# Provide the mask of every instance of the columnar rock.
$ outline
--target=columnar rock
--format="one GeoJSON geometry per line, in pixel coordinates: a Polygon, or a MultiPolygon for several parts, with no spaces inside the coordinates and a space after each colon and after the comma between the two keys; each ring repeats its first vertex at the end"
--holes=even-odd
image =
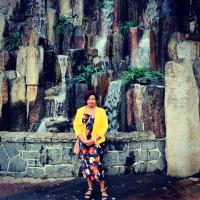
{"type": "Polygon", "coordinates": [[[131,57],[130,64],[131,66],[142,65],[149,65],[152,69],[156,69],[155,46],[155,36],[153,31],[148,29],[143,31],[138,28],[130,28],[129,34],[130,48],[130,53],[131,57]]]}
{"type": "Polygon", "coordinates": [[[0,72],[0,130],[5,130],[5,129],[7,125],[7,120],[6,116],[7,118],[8,106],[8,83],[5,76],[4,72],[1,69],[0,72]]]}
{"type": "Polygon", "coordinates": [[[121,78],[122,72],[123,71],[125,70],[125,64],[124,62],[124,66],[122,62],[123,56],[123,41],[124,43],[122,35],[117,31],[118,32],[114,32],[114,34],[112,36],[112,43],[110,44],[111,46],[107,48],[111,49],[112,53],[112,59],[114,74],[114,78],[116,79],[121,78]]]}
{"type": "Polygon", "coordinates": [[[71,65],[70,61],[69,56],[63,55],[58,55],[56,58],[56,65],[55,69],[56,73],[56,85],[57,85],[61,84],[59,85],[65,84],[65,81],[66,77],[69,78],[73,77],[72,76],[72,72],[71,65]]]}
{"type": "Polygon", "coordinates": [[[92,86],[94,91],[95,91],[98,96],[98,104],[102,106],[104,105],[105,99],[108,89],[109,84],[108,79],[104,73],[103,74],[99,72],[98,72],[94,74],[93,74],[92,78],[91,83],[92,86]]]}
{"type": "Polygon", "coordinates": [[[137,65],[138,61],[137,60],[137,53],[140,37],[141,39],[141,30],[140,30],[137,28],[130,28],[129,31],[129,36],[130,52],[130,65],[133,66],[137,65]]]}
{"type": "Polygon", "coordinates": [[[3,69],[3,70],[7,70],[9,66],[8,67],[9,63],[9,59],[10,55],[9,57],[9,52],[5,50],[1,50],[0,53],[0,70],[3,69]]]}
{"type": "Polygon", "coordinates": [[[52,8],[48,8],[47,11],[47,30],[48,40],[50,44],[54,44],[55,42],[54,27],[55,18],[56,10],[52,8]]]}
{"type": "Polygon", "coordinates": [[[177,44],[177,57],[181,59],[182,58],[184,58],[194,60],[200,57],[200,42],[192,41],[182,41],[177,44]]]}
{"type": "Polygon", "coordinates": [[[200,150],[200,139],[199,135],[200,127],[199,104],[200,99],[199,98],[197,82],[196,82],[193,70],[193,61],[186,59],[179,59],[175,61],[168,62],[166,66],[165,95],[166,128],[166,159],[168,164],[168,168],[167,173],[171,176],[187,177],[199,172],[200,168],[200,156],[199,158],[200,150]]]}
{"type": "Polygon", "coordinates": [[[164,101],[164,88],[160,86],[148,85],[150,86],[144,86],[139,84],[135,84],[131,86],[127,89],[126,96],[126,119],[127,127],[128,131],[134,131],[132,130],[143,131],[152,131],[155,135],[157,138],[161,138],[165,137],[165,122],[164,101]]]}
{"type": "Polygon", "coordinates": [[[69,59],[71,64],[71,68],[73,76],[79,74],[78,66],[79,66],[83,65],[84,61],[84,49],[69,49],[69,59]]]}
{"type": "Polygon", "coordinates": [[[168,44],[168,56],[170,60],[174,60],[178,58],[177,51],[177,45],[184,40],[185,40],[185,34],[177,32],[176,32],[172,34],[168,44]]]}
{"type": "Polygon", "coordinates": [[[120,6],[120,0],[114,0],[114,21],[112,27],[114,31],[118,31],[119,27],[120,18],[119,14],[120,6]]]}
{"type": "Polygon", "coordinates": [[[73,43],[74,45],[73,38],[73,24],[69,23],[65,25],[64,28],[64,32],[63,37],[64,37],[62,45],[62,54],[67,55],[68,53],[68,51],[71,47],[72,49],[73,43]]]}
{"type": "Polygon", "coordinates": [[[27,113],[29,124],[38,123],[44,117],[45,113],[44,96],[44,89],[40,87],[36,86],[27,86],[26,96],[27,104],[27,113]]]}
{"type": "Polygon", "coordinates": [[[26,85],[39,85],[41,78],[43,67],[44,51],[42,47],[26,46],[28,47],[21,46],[18,52],[17,59],[17,67],[16,69],[21,75],[22,76],[26,77],[26,85]]]}
{"type": "Polygon", "coordinates": [[[73,46],[71,46],[75,49],[82,49],[80,48],[84,49],[85,45],[85,35],[83,31],[81,26],[76,26],[74,27],[73,42],[73,46]]]}
{"type": "Polygon", "coordinates": [[[3,15],[1,13],[0,16],[0,49],[4,48],[3,47],[3,36],[5,28],[5,19],[3,15]]]}
{"type": "Polygon", "coordinates": [[[99,24],[96,20],[89,18],[84,18],[83,21],[83,26],[84,32],[85,32],[87,37],[86,38],[86,46],[89,47],[94,47],[95,41],[95,36],[99,34],[99,24]]]}
{"type": "Polygon", "coordinates": [[[60,15],[67,17],[68,16],[72,16],[72,12],[71,1],[69,0],[58,0],[59,9],[60,13],[60,15]]]}
{"type": "Polygon", "coordinates": [[[74,0],[72,4],[72,12],[74,17],[75,15],[74,24],[77,25],[82,25],[83,13],[83,9],[84,5],[83,4],[83,0],[74,0]]]}
{"type": "Polygon", "coordinates": [[[160,55],[159,57],[161,66],[160,71],[165,71],[165,65],[168,60],[168,53],[167,49],[168,45],[168,42],[171,36],[171,34],[175,32],[176,30],[176,23],[177,23],[175,7],[176,9],[176,4],[174,0],[164,0],[161,6],[161,16],[160,23],[161,21],[160,30],[162,32],[160,45],[159,47],[160,51],[160,55]]]}
{"type": "Polygon", "coordinates": [[[9,86],[10,86],[9,90],[10,102],[9,100],[10,106],[9,104],[10,110],[10,111],[9,115],[13,117],[10,118],[10,130],[13,131],[26,131],[26,119],[27,115],[26,110],[26,88],[25,79],[23,76],[22,78],[18,78],[11,81],[10,80],[9,86]]]}

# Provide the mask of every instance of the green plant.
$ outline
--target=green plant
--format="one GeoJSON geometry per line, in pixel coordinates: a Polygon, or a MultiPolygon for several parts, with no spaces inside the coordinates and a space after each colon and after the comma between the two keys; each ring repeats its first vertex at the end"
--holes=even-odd
{"type": "Polygon", "coordinates": [[[10,33],[8,38],[6,40],[5,45],[8,50],[14,50],[18,49],[21,44],[21,35],[19,33],[15,32],[11,33],[10,33]]]}
{"type": "Polygon", "coordinates": [[[130,28],[132,27],[136,27],[137,25],[137,23],[133,21],[128,21],[124,24],[126,25],[120,25],[119,30],[122,35],[127,35],[130,28]]]}
{"type": "Polygon", "coordinates": [[[124,84],[136,83],[147,84],[151,81],[163,80],[164,78],[164,74],[157,71],[152,71],[154,70],[149,69],[149,67],[145,66],[137,66],[132,69],[134,70],[128,71],[124,71],[122,75],[122,80],[124,84]]]}
{"type": "Polygon", "coordinates": [[[66,24],[72,24],[73,20],[72,17],[68,16],[70,17],[66,17],[61,15],[62,16],[57,16],[55,20],[54,26],[55,32],[59,34],[63,34],[64,32],[64,28],[66,24]]]}
{"type": "Polygon", "coordinates": [[[91,65],[87,66],[79,66],[79,68],[80,74],[77,76],[73,78],[73,82],[76,83],[90,83],[91,78],[94,73],[99,72],[105,73],[105,70],[92,66],[94,65],[91,65]]]}

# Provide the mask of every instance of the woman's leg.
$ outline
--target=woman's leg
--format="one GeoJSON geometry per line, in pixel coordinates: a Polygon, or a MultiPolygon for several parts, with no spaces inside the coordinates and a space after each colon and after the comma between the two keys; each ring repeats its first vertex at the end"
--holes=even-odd
{"type": "Polygon", "coordinates": [[[90,199],[92,195],[93,189],[93,182],[92,181],[88,179],[87,181],[88,185],[88,189],[86,193],[85,194],[85,199],[90,199]]]}
{"type": "Polygon", "coordinates": [[[107,200],[108,196],[108,195],[105,189],[105,181],[103,180],[99,182],[100,186],[101,193],[102,197],[102,200],[107,200]]]}
{"type": "Polygon", "coordinates": [[[87,181],[88,185],[88,190],[93,190],[93,182],[92,181],[88,179],[87,181]]]}

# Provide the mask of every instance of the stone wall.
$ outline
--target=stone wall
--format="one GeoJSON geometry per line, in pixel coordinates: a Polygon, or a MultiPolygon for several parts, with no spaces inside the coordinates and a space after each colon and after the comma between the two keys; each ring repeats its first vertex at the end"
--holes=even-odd
{"type": "MultiPolygon", "coordinates": [[[[78,156],[73,154],[72,148],[75,141],[74,134],[72,133],[39,133],[15,132],[0,132],[0,175],[6,175],[18,177],[23,177],[48,178],[52,177],[56,178],[61,177],[67,177],[78,176],[79,166],[78,156]]],[[[130,133],[120,133],[107,137],[106,151],[104,160],[107,174],[114,175],[128,173],[136,173],[161,171],[165,170],[166,166],[165,157],[165,140],[156,140],[154,134],[150,132],[132,132],[130,133]]]]}

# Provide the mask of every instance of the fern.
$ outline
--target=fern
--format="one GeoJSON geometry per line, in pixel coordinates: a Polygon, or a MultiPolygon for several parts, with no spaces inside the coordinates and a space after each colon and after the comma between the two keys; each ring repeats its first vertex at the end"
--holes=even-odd
{"type": "Polygon", "coordinates": [[[122,80],[125,85],[132,83],[136,83],[147,84],[151,81],[163,80],[164,78],[164,74],[157,71],[154,71],[150,69],[146,66],[135,66],[133,70],[129,71],[124,71],[122,75],[122,80]]]}
{"type": "Polygon", "coordinates": [[[121,35],[126,36],[127,35],[130,28],[132,27],[136,27],[137,25],[137,23],[133,21],[128,21],[124,24],[126,25],[120,25],[119,32],[120,30],[121,35]]]}
{"type": "Polygon", "coordinates": [[[9,50],[17,50],[21,44],[21,35],[19,33],[15,32],[11,33],[10,33],[8,38],[7,39],[5,43],[6,48],[9,50]]]}
{"type": "Polygon", "coordinates": [[[72,24],[73,20],[72,17],[67,17],[60,15],[62,16],[57,16],[55,21],[54,26],[55,32],[59,34],[63,34],[64,32],[64,28],[66,24],[72,24]]]}

